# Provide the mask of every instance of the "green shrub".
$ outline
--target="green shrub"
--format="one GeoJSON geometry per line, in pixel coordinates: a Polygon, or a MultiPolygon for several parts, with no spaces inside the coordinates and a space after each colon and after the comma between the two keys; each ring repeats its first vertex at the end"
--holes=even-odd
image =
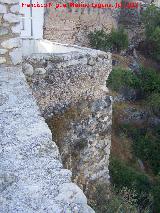
{"type": "Polygon", "coordinates": [[[158,116],[160,116],[160,93],[154,93],[150,95],[147,99],[146,103],[148,107],[150,112],[155,115],[158,116]]]}
{"type": "Polygon", "coordinates": [[[145,11],[144,11],[142,16],[142,20],[145,26],[145,30],[147,39],[149,40],[152,36],[153,33],[157,26],[160,26],[160,10],[154,5],[150,5],[150,7],[149,5],[145,11]]]}
{"type": "Polygon", "coordinates": [[[103,29],[101,30],[97,30],[93,32],[92,31],[89,35],[90,44],[93,48],[98,49],[105,51],[112,50],[119,51],[127,48],[128,46],[128,36],[126,32],[125,32],[123,28],[121,28],[117,30],[112,30],[110,34],[107,34],[103,29]]]}
{"type": "Polygon", "coordinates": [[[133,145],[134,151],[136,156],[145,161],[149,164],[151,168],[154,173],[154,174],[158,174],[160,171],[160,137],[156,137],[156,135],[154,135],[148,131],[145,135],[141,135],[141,137],[137,140],[134,141],[133,145]]]}
{"type": "Polygon", "coordinates": [[[107,82],[107,86],[113,90],[116,91],[118,91],[123,88],[127,87],[132,88],[136,87],[136,86],[138,79],[134,73],[132,71],[120,68],[114,68],[108,78],[107,82]]]}
{"type": "Polygon", "coordinates": [[[137,204],[136,206],[135,192],[125,187],[119,191],[116,188],[112,187],[109,188],[108,185],[104,184],[100,184],[96,186],[96,188],[93,199],[90,205],[91,205],[96,212],[97,213],[121,213],[127,213],[131,212],[134,213],[138,213],[137,204]]]}
{"type": "Polygon", "coordinates": [[[138,88],[145,94],[147,95],[153,93],[153,92],[155,93],[159,93],[160,91],[160,75],[156,73],[156,71],[150,68],[147,68],[141,67],[140,72],[137,76],[139,80],[138,79],[137,88],[138,88]]]}
{"type": "Polygon", "coordinates": [[[155,59],[158,61],[160,61],[160,26],[158,26],[158,28],[157,26],[150,37],[150,40],[149,40],[151,48],[150,51],[150,55],[155,59]]]}
{"type": "Polygon", "coordinates": [[[142,173],[138,172],[134,169],[126,165],[121,161],[117,159],[113,158],[111,158],[109,169],[110,167],[111,182],[114,184],[118,187],[127,187],[130,189],[135,189],[136,191],[139,195],[142,193],[148,193],[150,189],[150,182],[147,176],[142,173]]]}
{"type": "Polygon", "coordinates": [[[89,36],[90,44],[93,48],[105,51],[109,50],[111,47],[111,42],[109,40],[109,35],[107,35],[103,29],[101,30],[97,30],[93,32],[90,32],[89,36]]]}
{"type": "Polygon", "coordinates": [[[146,96],[150,95],[152,93],[160,93],[160,76],[155,70],[148,68],[141,67],[139,72],[140,73],[136,74],[129,70],[127,70],[120,68],[114,68],[109,76],[108,80],[107,81],[107,86],[111,88],[112,90],[117,91],[118,91],[123,88],[127,88],[126,87],[139,90],[143,97],[146,96]]]}
{"type": "Polygon", "coordinates": [[[153,204],[154,210],[154,212],[160,212],[160,177],[159,180],[156,181],[152,189],[152,194],[154,198],[153,204]]]}
{"type": "Polygon", "coordinates": [[[126,187],[131,190],[135,190],[136,194],[137,204],[139,207],[140,208],[144,209],[145,206],[149,205],[150,201],[150,197],[151,185],[149,178],[144,174],[137,171],[133,168],[128,166],[123,162],[122,161],[115,158],[111,158],[109,168],[111,177],[111,181],[115,186],[115,187],[120,189],[124,187],[126,187]]]}
{"type": "Polygon", "coordinates": [[[143,14],[142,19],[143,22],[145,26],[146,41],[147,45],[148,53],[155,59],[159,61],[160,61],[160,10],[153,5],[150,5],[143,14]]]}
{"type": "Polygon", "coordinates": [[[133,139],[133,144],[132,142],[134,152],[137,157],[147,162],[154,173],[156,175],[158,175],[160,171],[160,128],[158,127],[151,131],[149,128],[139,129],[136,128],[131,125],[123,125],[122,127],[122,131],[124,131],[126,135],[127,135],[133,139]]]}
{"type": "Polygon", "coordinates": [[[116,31],[117,30],[112,30],[110,36],[111,43],[112,45],[112,49],[117,51],[118,52],[127,48],[129,43],[128,38],[128,34],[123,30],[125,29],[121,28],[120,29],[116,31]]]}

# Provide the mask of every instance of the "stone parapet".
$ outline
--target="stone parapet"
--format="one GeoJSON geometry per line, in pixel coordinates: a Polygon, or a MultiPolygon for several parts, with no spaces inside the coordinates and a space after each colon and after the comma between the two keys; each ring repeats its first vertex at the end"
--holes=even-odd
{"type": "Polygon", "coordinates": [[[112,104],[111,97],[107,94],[106,81],[112,69],[111,54],[104,52],[82,47],[66,45],[54,44],[53,46],[52,53],[34,53],[29,56],[24,57],[23,71],[32,90],[32,92],[40,108],[42,115],[44,116],[52,131],[53,139],[59,147],[65,167],[71,169],[73,172],[73,178],[79,184],[85,185],[88,182],[97,181],[109,182],[109,173],[108,169],[111,138],[111,124],[112,104]],[[57,52],[59,48],[60,53],[57,52]],[[64,51],[67,46],[66,52],[64,51]]]}
{"type": "Polygon", "coordinates": [[[1,68],[0,72],[0,150],[1,159],[0,172],[1,181],[0,188],[0,213],[63,213],[95,213],[87,204],[87,200],[81,189],[75,184],[71,182],[72,173],[68,170],[63,168],[57,146],[52,140],[52,134],[45,121],[41,116],[38,107],[26,82],[24,75],[20,69],[11,67],[13,68],[1,68]]]}
{"type": "Polygon", "coordinates": [[[41,113],[45,116],[46,112],[48,117],[56,107],[56,109],[60,108],[61,109],[67,105],[76,101],[85,96],[91,96],[99,98],[105,94],[107,90],[106,85],[106,81],[108,76],[112,69],[111,60],[111,53],[108,53],[97,50],[75,46],[58,44],[56,43],[50,43],[53,44],[52,51],[43,53],[38,52],[34,52],[27,56],[24,56],[23,65],[23,72],[24,72],[33,92],[33,94],[36,98],[41,108],[41,113]]]}

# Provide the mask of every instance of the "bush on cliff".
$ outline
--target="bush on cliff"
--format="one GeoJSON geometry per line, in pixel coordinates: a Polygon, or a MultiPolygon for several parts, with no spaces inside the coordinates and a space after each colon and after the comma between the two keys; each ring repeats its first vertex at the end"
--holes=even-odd
{"type": "Polygon", "coordinates": [[[160,93],[154,93],[150,95],[147,99],[146,103],[148,107],[148,108],[151,113],[152,114],[156,116],[160,117],[160,93]]]}
{"type": "Polygon", "coordinates": [[[144,95],[146,95],[150,94],[154,92],[155,93],[160,93],[160,75],[154,70],[150,68],[147,68],[141,67],[140,72],[137,76],[139,80],[137,85],[137,89],[138,87],[144,95]]]}
{"type": "Polygon", "coordinates": [[[126,165],[125,163],[120,160],[115,158],[111,158],[110,160],[110,164],[109,168],[111,177],[111,181],[113,185],[114,184],[116,188],[120,190],[121,189],[124,187],[126,187],[131,190],[134,191],[136,196],[135,195],[136,202],[138,209],[141,209],[140,213],[141,212],[145,212],[147,206],[147,208],[149,207],[150,209],[152,202],[151,190],[152,188],[151,183],[149,179],[144,173],[136,171],[135,169],[131,167],[126,165]]]}
{"type": "Polygon", "coordinates": [[[160,9],[153,5],[151,5],[143,12],[142,19],[143,22],[145,27],[146,41],[146,46],[148,54],[150,55],[155,59],[159,61],[160,61],[160,9]]]}
{"type": "Polygon", "coordinates": [[[91,202],[91,205],[96,212],[97,213],[126,213],[130,212],[134,213],[138,213],[137,205],[136,204],[136,200],[135,195],[136,197],[135,191],[131,190],[130,190],[126,187],[124,187],[120,190],[118,190],[114,187],[110,187],[106,184],[98,184],[96,187],[93,199],[91,202]]]}
{"type": "Polygon", "coordinates": [[[143,12],[142,16],[142,20],[145,26],[145,30],[147,39],[150,39],[157,26],[160,26],[160,11],[155,5],[152,5],[148,6],[146,10],[143,12]]]}
{"type": "Polygon", "coordinates": [[[107,34],[103,29],[101,30],[95,30],[94,32],[90,32],[89,37],[91,47],[105,51],[111,50],[116,51],[118,52],[127,48],[128,46],[128,36],[124,29],[122,28],[121,28],[117,30],[112,29],[111,33],[107,34]]]}
{"type": "Polygon", "coordinates": [[[143,128],[139,129],[133,126],[133,125],[126,124],[121,127],[121,128],[124,133],[129,137],[131,137],[133,141],[132,146],[133,144],[133,150],[135,154],[135,156],[141,159],[147,163],[150,167],[155,175],[158,175],[160,172],[160,154],[159,156],[160,150],[160,127],[155,127],[153,131],[149,128],[143,128]]]}
{"type": "MultiPolygon", "coordinates": [[[[138,74],[133,73],[131,70],[127,70],[119,67],[118,68],[114,68],[109,76],[108,80],[107,81],[107,86],[113,90],[115,91],[119,91],[123,88],[129,88],[138,90],[141,95],[141,97],[146,97],[151,94],[154,93],[160,94],[160,76],[155,70],[148,68],[141,67],[138,74]]],[[[157,102],[157,106],[158,104],[160,102],[157,102]]]]}
{"type": "Polygon", "coordinates": [[[122,50],[127,49],[127,48],[129,44],[128,35],[123,28],[119,28],[121,29],[115,30],[113,29],[111,32],[110,37],[110,41],[112,45],[112,48],[113,50],[118,52],[122,50]]]}
{"type": "Polygon", "coordinates": [[[109,37],[105,32],[103,29],[101,30],[95,30],[94,32],[90,32],[89,37],[91,47],[96,48],[94,49],[99,49],[105,51],[109,50],[111,47],[111,43],[109,41],[109,37]]]}
{"type": "Polygon", "coordinates": [[[109,169],[110,167],[111,182],[116,185],[115,186],[120,188],[126,186],[124,187],[128,187],[130,189],[135,189],[138,194],[140,195],[144,193],[148,194],[150,190],[151,184],[150,186],[150,182],[148,178],[145,174],[138,172],[134,169],[126,165],[125,164],[125,163],[115,158],[111,158],[110,164],[109,169]]]}
{"type": "Polygon", "coordinates": [[[124,68],[116,67],[118,68],[114,68],[108,78],[107,82],[107,86],[113,90],[116,91],[118,91],[122,89],[127,87],[130,88],[135,88],[137,83],[138,83],[138,79],[134,73],[130,70],[122,69],[124,68]]]}
{"type": "Polygon", "coordinates": [[[152,190],[152,192],[154,199],[153,203],[154,207],[154,212],[158,212],[156,213],[160,212],[160,174],[159,177],[158,177],[156,182],[154,184],[152,190]]]}

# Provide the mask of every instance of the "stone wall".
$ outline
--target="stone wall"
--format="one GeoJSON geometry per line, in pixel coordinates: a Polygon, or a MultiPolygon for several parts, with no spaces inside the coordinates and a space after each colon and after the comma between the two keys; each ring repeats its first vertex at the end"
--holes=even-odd
{"type": "MultiPolygon", "coordinates": [[[[111,70],[111,55],[112,54],[86,48],[68,46],[68,52],[64,53],[37,54],[33,54],[24,58],[23,70],[27,78],[29,84],[36,99],[41,111],[52,131],[53,135],[53,139],[57,144],[59,146],[63,162],[66,168],[72,169],[73,174],[73,178],[79,185],[86,186],[88,182],[101,181],[108,183],[109,179],[109,173],[108,169],[111,138],[111,124],[112,104],[111,99],[107,92],[106,81],[111,70]]],[[[55,45],[55,49],[58,50],[58,45],[55,45]]],[[[64,45],[59,45],[61,47],[64,45]]]]}
{"type": "MultiPolygon", "coordinates": [[[[111,28],[116,28],[121,25],[125,27],[129,35],[129,39],[130,43],[138,43],[144,39],[144,30],[141,21],[140,15],[143,9],[145,9],[147,5],[151,3],[151,0],[134,1],[138,3],[138,8],[132,9],[87,9],[89,8],[84,9],[78,8],[79,9],[72,8],[72,10],[66,8],[62,8],[54,9],[55,3],[53,7],[47,9],[45,13],[44,30],[44,38],[53,41],[64,43],[73,44],[77,44],[81,46],[85,46],[89,47],[89,41],[88,37],[89,33],[95,30],[99,30],[103,28],[106,32],[110,32],[111,28]]],[[[105,3],[110,3],[114,4],[121,1],[112,0],[111,2],[107,2],[105,3]]],[[[95,3],[106,2],[101,0],[95,1],[90,1],[90,3],[95,2],[95,3]]],[[[155,0],[155,4],[158,5],[159,0],[155,0]]],[[[135,2],[131,0],[128,0],[124,2],[135,2]]],[[[55,2],[60,2],[59,0],[55,2]]]]}
{"type": "Polygon", "coordinates": [[[0,0],[0,66],[12,65],[16,65],[20,63],[21,63],[22,57],[21,52],[19,49],[21,45],[20,39],[19,36],[20,30],[20,26],[19,21],[20,23],[19,6],[19,0],[0,0]]]}
{"type": "MultiPolygon", "coordinates": [[[[53,41],[55,41],[67,44],[76,44],[82,46],[89,46],[88,34],[92,31],[97,30],[104,28],[106,31],[110,31],[113,27],[117,28],[117,22],[118,14],[117,10],[105,9],[87,9],[89,8],[83,9],[78,9],[72,8],[72,10],[66,8],[54,9],[54,7],[50,7],[52,8],[48,8],[45,14],[44,33],[44,38],[53,41]]],[[[103,3],[108,3],[110,2],[102,1],[103,3]]],[[[97,3],[102,2],[100,1],[94,1],[97,3]]],[[[87,2],[92,3],[93,1],[89,1],[87,2]]],[[[57,0],[56,3],[58,2],[57,0]]],[[[114,2],[116,1],[111,1],[114,2]]]]}

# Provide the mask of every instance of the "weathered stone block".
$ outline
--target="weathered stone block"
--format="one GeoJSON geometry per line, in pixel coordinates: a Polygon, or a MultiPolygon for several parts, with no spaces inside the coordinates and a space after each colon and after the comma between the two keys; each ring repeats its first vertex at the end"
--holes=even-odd
{"type": "Polygon", "coordinates": [[[0,49],[0,55],[6,54],[5,53],[9,50],[4,49],[0,49]]]}
{"type": "Polygon", "coordinates": [[[19,13],[20,9],[20,5],[14,5],[10,7],[10,11],[13,13],[19,13]]]}
{"type": "Polygon", "coordinates": [[[88,65],[92,66],[95,65],[96,61],[92,58],[89,58],[88,61],[88,65]]]}
{"type": "Polygon", "coordinates": [[[20,24],[17,24],[11,28],[12,32],[15,33],[19,34],[21,30],[20,29],[20,24]]]}
{"type": "Polygon", "coordinates": [[[0,57],[0,64],[2,64],[6,63],[6,61],[5,57],[0,57]]]}
{"type": "Polygon", "coordinates": [[[33,67],[31,64],[26,63],[24,64],[23,65],[23,72],[28,78],[28,76],[32,76],[34,72],[33,67]]]}
{"type": "Polygon", "coordinates": [[[46,70],[43,68],[36,68],[35,70],[35,74],[42,75],[46,73],[46,70]]]}
{"type": "Polygon", "coordinates": [[[7,9],[5,5],[0,5],[0,14],[6,13],[7,11],[7,9]]]}
{"type": "Polygon", "coordinates": [[[2,36],[8,34],[8,29],[5,27],[0,27],[0,36],[2,36]]]}
{"type": "Polygon", "coordinates": [[[5,14],[3,18],[4,18],[4,20],[9,22],[10,23],[16,23],[20,22],[20,17],[21,16],[10,13],[6,13],[8,14],[5,14]]]}
{"type": "Polygon", "coordinates": [[[7,48],[5,49],[10,49],[20,47],[21,43],[20,45],[20,39],[18,38],[11,38],[11,39],[4,41],[1,43],[2,47],[7,48]]]}
{"type": "Polygon", "coordinates": [[[11,52],[9,54],[11,58],[12,63],[15,65],[20,64],[22,60],[22,53],[20,48],[17,48],[15,49],[11,52]]]}

